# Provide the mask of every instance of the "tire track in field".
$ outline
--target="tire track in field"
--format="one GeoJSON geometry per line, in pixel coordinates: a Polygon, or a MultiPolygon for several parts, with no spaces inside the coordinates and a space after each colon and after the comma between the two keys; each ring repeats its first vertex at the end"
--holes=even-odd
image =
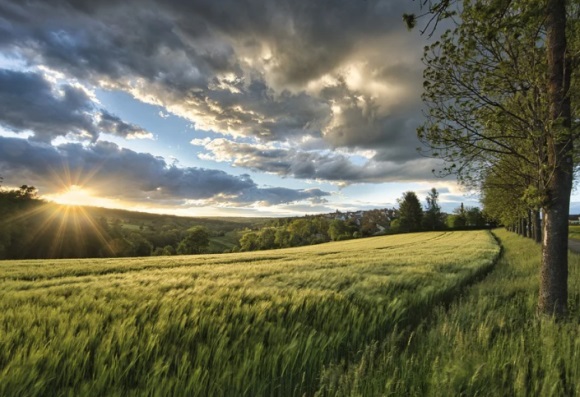
{"type": "Polygon", "coordinates": [[[394,245],[386,247],[380,247],[374,249],[376,250],[388,250],[409,246],[420,244],[437,240],[442,239],[442,238],[451,234],[451,232],[443,232],[433,237],[419,240],[407,243],[397,244],[399,245],[394,245]]]}
{"type": "Polygon", "coordinates": [[[206,262],[200,263],[180,263],[165,265],[152,264],[150,265],[142,265],[138,267],[121,268],[117,265],[113,265],[109,268],[96,269],[81,269],[74,271],[68,271],[64,270],[60,272],[52,274],[22,275],[9,275],[2,277],[1,282],[28,282],[32,283],[42,281],[52,280],[64,278],[73,278],[82,279],[88,277],[95,277],[106,276],[114,274],[122,274],[171,269],[186,268],[190,267],[194,268],[206,266],[216,266],[234,264],[239,264],[270,261],[274,261],[288,258],[288,256],[282,255],[276,256],[267,256],[206,262]]]}
{"type": "MultiPolygon", "coordinates": [[[[282,264],[294,262],[298,256],[313,263],[315,268],[319,268],[322,264],[316,259],[332,259],[321,267],[328,267],[347,266],[347,264],[335,262],[336,258],[332,258],[333,255],[350,256],[354,249],[342,251],[318,252],[314,251],[307,254],[303,252],[285,252],[279,255],[270,255],[228,258],[210,257],[202,263],[201,258],[182,259],[173,264],[144,263],[124,268],[115,263],[113,259],[107,259],[107,263],[101,269],[93,269],[89,267],[73,270],[62,269],[54,273],[25,275],[25,274],[6,275],[0,279],[0,284],[5,283],[6,288],[12,291],[29,291],[41,288],[54,287],[65,285],[73,285],[77,283],[85,283],[90,278],[96,279],[116,275],[128,275],[132,273],[140,273],[191,268],[223,266],[242,264],[269,265],[275,262],[282,264]]],[[[375,248],[371,250],[380,251],[391,250],[444,239],[452,235],[452,232],[445,231],[429,237],[399,244],[375,248]]]]}
{"type": "MultiPolygon", "coordinates": [[[[442,308],[447,311],[452,303],[461,298],[463,292],[474,285],[484,280],[489,274],[495,270],[497,264],[502,258],[504,254],[504,248],[499,239],[492,231],[488,231],[500,249],[490,263],[473,272],[470,276],[465,278],[452,287],[445,291],[441,291],[425,306],[407,307],[406,312],[414,314],[411,316],[401,316],[401,322],[398,324],[400,333],[398,338],[403,349],[408,349],[417,343],[414,337],[416,330],[423,325],[428,329],[430,324],[436,319],[437,308],[442,308]]],[[[375,365],[376,361],[381,358],[382,350],[376,347],[385,342],[386,335],[382,335],[376,339],[369,342],[361,348],[362,353],[356,361],[351,361],[345,371],[339,374],[339,380],[349,380],[353,377],[358,377],[357,371],[365,365],[366,367],[375,365]]],[[[317,392],[322,391],[319,388],[317,392]]]]}
{"type": "MultiPolygon", "coordinates": [[[[89,264],[86,268],[72,270],[62,269],[54,273],[36,274],[24,274],[4,275],[0,280],[0,282],[7,282],[11,281],[22,282],[36,282],[40,281],[67,278],[99,277],[114,274],[122,274],[180,268],[207,266],[218,266],[232,264],[254,263],[278,261],[283,262],[293,261],[296,256],[304,256],[303,252],[292,252],[279,255],[258,256],[229,258],[210,258],[205,262],[200,262],[200,258],[196,258],[189,262],[180,262],[173,264],[141,264],[132,266],[130,265],[124,268],[115,263],[106,266],[111,266],[98,269],[91,269],[89,264]]],[[[436,236],[426,239],[417,240],[412,242],[383,247],[373,248],[376,250],[386,250],[418,244],[442,238],[449,233],[444,232],[436,236]]],[[[312,258],[328,256],[340,254],[343,255],[351,250],[345,251],[317,252],[310,253],[312,258]]],[[[115,261],[110,258],[105,261],[115,261]]]]}
{"type": "MultiPolygon", "coordinates": [[[[69,286],[91,282],[97,282],[101,279],[117,275],[125,277],[130,277],[132,273],[136,274],[149,272],[166,271],[179,271],[179,269],[211,267],[213,269],[220,266],[237,265],[271,265],[273,261],[282,266],[282,265],[295,262],[297,256],[304,257],[303,253],[281,255],[253,257],[238,259],[229,259],[200,263],[177,263],[173,265],[153,265],[136,268],[124,268],[114,267],[97,270],[85,269],[81,269],[73,274],[65,271],[56,274],[29,276],[10,276],[2,278],[0,284],[4,283],[4,290],[17,291],[31,291],[40,289],[53,288],[64,286],[69,286]]],[[[335,268],[348,266],[348,264],[338,264],[333,262],[323,263],[323,264],[312,261],[311,267],[307,271],[314,271],[324,267],[328,267],[335,268]]],[[[316,259],[316,254],[311,254],[309,259],[316,259]]],[[[334,254],[340,254],[339,251],[334,254]]]]}

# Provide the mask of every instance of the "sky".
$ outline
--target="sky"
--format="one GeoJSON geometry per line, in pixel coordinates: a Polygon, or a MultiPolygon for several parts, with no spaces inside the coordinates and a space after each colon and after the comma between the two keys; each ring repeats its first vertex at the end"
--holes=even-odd
{"type": "Polygon", "coordinates": [[[433,186],[438,189],[443,210],[450,211],[462,202],[469,206],[478,205],[477,197],[462,191],[453,179],[437,179],[431,171],[442,167],[437,160],[420,155],[416,130],[423,122],[421,99],[423,65],[420,57],[428,39],[417,31],[408,31],[401,18],[404,12],[414,12],[415,2],[399,0],[192,0],[139,1],[83,0],[0,0],[0,171],[4,186],[34,185],[42,197],[62,203],[93,205],[190,216],[289,216],[396,206],[404,191],[414,190],[422,201],[433,186]]]}

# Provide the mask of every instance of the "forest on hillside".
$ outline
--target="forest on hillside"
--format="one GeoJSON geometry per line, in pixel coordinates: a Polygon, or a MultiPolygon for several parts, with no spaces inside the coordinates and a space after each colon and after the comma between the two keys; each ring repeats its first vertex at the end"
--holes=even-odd
{"type": "Polygon", "coordinates": [[[98,257],[118,257],[210,253],[220,253],[231,249],[237,244],[241,230],[258,225],[266,220],[258,218],[193,218],[154,214],[90,207],[66,206],[40,200],[34,187],[24,185],[17,189],[0,189],[0,259],[71,258],[98,257]]]}

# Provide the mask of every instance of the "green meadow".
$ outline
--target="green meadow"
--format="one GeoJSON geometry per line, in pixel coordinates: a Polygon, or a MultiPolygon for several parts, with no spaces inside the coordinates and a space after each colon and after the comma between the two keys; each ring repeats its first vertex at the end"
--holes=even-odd
{"type": "Polygon", "coordinates": [[[0,262],[0,396],[142,396],[303,396],[324,392],[326,375],[330,369],[347,377],[351,364],[362,360],[368,348],[420,323],[429,316],[439,302],[449,301],[460,288],[491,269],[500,247],[488,231],[422,233],[354,240],[293,249],[219,255],[85,260],[40,260],[0,262]]]}
{"type": "Polygon", "coordinates": [[[393,334],[384,341],[368,347],[360,360],[345,371],[328,369],[322,395],[329,396],[561,396],[579,396],[580,390],[580,255],[569,254],[569,318],[560,322],[536,315],[538,295],[540,256],[540,246],[527,239],[505,231],[496,232],[505,250],[493,271],[482,281],[467,288],[451,305],[437,306],[432,315],[412,331],[393,334]]]}
{"type": "Polygon", "coordinates": [[[494,234],[484,231],[418,233],[355,240],[290,249],[219,255],[108,259],[0,261],[0,396],[459,396],[574,396],[580,394],[580,343],[578,314],[580,303],[580,256],[570,255],[570,319],[558,323],[536,316],[540,248],[532,241],[501,230],[494,234]]]}

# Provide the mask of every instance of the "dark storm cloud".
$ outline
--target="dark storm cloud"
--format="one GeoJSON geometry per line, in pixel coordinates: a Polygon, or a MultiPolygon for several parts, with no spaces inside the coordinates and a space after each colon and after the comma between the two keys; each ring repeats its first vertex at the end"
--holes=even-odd
{"type": "Polygon", "coordinates": [[[255,136],[264,141],[284,140],[305,135],[320,136],[320,129],[327,121],[330,115],[329,105],[303,93],[293,94],[287,91],[277,94],[261,80],[253,80],[249,85],[242,85],[238,83],[230,85],[235,91],[225,88],[214,87],[202,95],[189,95],[189,104],[194,106],[199,114],[200,126],[207,125],[207,129],[212,129],[235,134],[255,136]]]}
{"type": "MultiPolygon", "coordinates": [[[[210,142],[204,142],[204,148],[210,153],[205,157],[218,161],[228,162],[235,166],[275,174],[286,177],[330,181],[348,184],[362,182],[376,183],[402,180],[401,175],[405,175],[405,180],[422,180],[431,176],[433,168],[437,166],[437,161],[425,158],[419,161],[399,162],[378,162],[370,159],[361,165],[356,164],[348,157],[342,154],[311,151],[303,151],[292,149],[272,149],[234,142],[224,139],[217,139],[210,142]]],[[[201,144],[202,142],[193,141],[192,143],[201,144]]]]}
{"type": "MultiPolygon", "coordinates": [[[[160,1],[16,1],[0,0],[0,45],[7,55],[26,59],[32,65],[44,65],[98,86],[128,91],[140,99],[160,104],[194,122],[197,128],[225,134],[252,136],[260,140],[299,142],[302,136],[321,137],[329,148],[372,149],[377,151],[376,161],[396,163],[400,172],[404,172],[406,163],[417,159],[415,131],[420,116],[419,99],[421,72],[416,35],[406,32],[400,16],[409,8],[408,2],[383,0],[297,1],[232,0],[160,1]]],[[[125,131],[120,125],[113,123],[112,131],[125,131]]]]}
{"type": "Polygon", "coordinates": [[[74,138],[96,140],[101,131],[123,137],[146,137],[152,135],[139,127],[125,122],[116,116],[97,108],[84,90],[67,84],[56,86],[52,84],[39,74],[35,73],[0,69],[0,124],[16,132],[32,131],[34,140],[49,142],[59,136],[70,136],[74,138]]]}
{"type": "Polygon", "coordinates": [[[118,117],[104,110],[99,115],[100,120],[98,122],[97,127],[103,131],[118,136],[128,138],[151,138],[152,134],[133,124],[126,123],[118,117]]]}
{"type": "Polygon", "coordinates": [[[246,0],[200,0],[192,2],[168,1],[168,6],[178,15],[183,17],[179,20],[186,31],[188,26],[199,24],[218,31],[250,47],[263,43],[271,48],[271,57],[275,71],[284,82],[302,84],[319,77],[342,62],[357,45],[371,37],[403,28],[400,18],[406,8],[401,7],[401,2],[373,0],[360,1],[352,0],[331,0],[313,1],[309,0],[281,1],[246,0]]]}
{"type": "Polygon", "coordinates": [[[36,140],[49,141],[58,136],[63,136],[69,133],[80,136],[87,135],[94,139],[98,134],[94,127],[91,115],[91,102],[87,95],[81,90],[68,86],[63,87],[62,92],[59,98],[50,84],[38,74],[4,70],[0,70],[0,123],[9,128],[16,131],[33,131],[36,140]]]}
{"type": "Polygon", "coordinates": [[[396,98],[387,111],[381,110],[381,106],[376,99],[370,95],[350,90],[344,80],[340,80],[337,85],[323,89],[321,95],[333,104],[335,114],[331,123],[327,124],[323,131],[325,140],[334,148],[348,148],[371,149],[377,151],[375,160],[401,163],[418,158],[415,148],[419,144],[415,131],[419,124],[417,110],[413,104],[409,104],[409,100],[405,98],[396,98]]]}
{"type": "Polygon", "coordinates": [[[21,184],[25,181],[40,188],[44,194],[57,192],[64,187],[74,184],[94,189],[103,197],[137,201],[175,202],[183,204],[188,200],[205,200],[209,203],[251,204],[257,202],[264,206],[320,198],[330,194],[318,189],[297,190],[282,188],[260,188],[248,175],[234,176],[222,171],[192,167],[182,168],[167,164],[162,158],[121,148],[112,143],[102,141],[86,146],[79,144],[66,144],[55,147],[47,144],[31,142],[23,139],[0,137],[0,174],[4,176],[4,183],[21,184]]]}

